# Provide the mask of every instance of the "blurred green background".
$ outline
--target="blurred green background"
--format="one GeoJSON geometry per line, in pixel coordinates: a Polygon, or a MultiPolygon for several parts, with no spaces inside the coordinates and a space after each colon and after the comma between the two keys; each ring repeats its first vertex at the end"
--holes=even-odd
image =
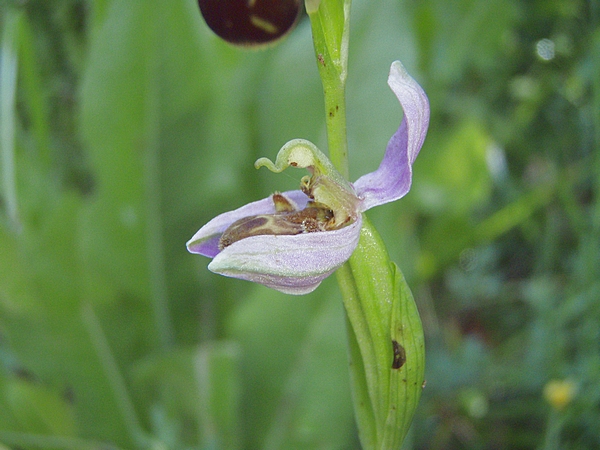
{"type": "MultiPolygon", "coordinates": [[[[359,449],[349,392],[343,309],[333,276],[311,295],[293,298],[249,283],[213,275],[205,269],[209,259],[187,253],[185,243],[209,218],[279,190],[296,189],[303,172],[290,169],[280,175],[252,168],[256,157],[274,157],[284,142],[301,136],[326,149],[323,98],[306,17],[284,42],[262,51],[242,51],[220,42],[205,26],[194,0],[3,0],[0,4],[0,146],[0,449],[359,449]]],[[[593,0],[353,1],[348,86],[348,126],[352,179],[376,168],[401,117],[401,109],[385,82],[391,61],[399,58],[429,94],[432,111],[429,135],[415,165],[413,190],[401,201],[368,211],[412,288],[425,326],[427,352],[426,387],[405,449],[600,449],[600,4],[593,0]]]]}

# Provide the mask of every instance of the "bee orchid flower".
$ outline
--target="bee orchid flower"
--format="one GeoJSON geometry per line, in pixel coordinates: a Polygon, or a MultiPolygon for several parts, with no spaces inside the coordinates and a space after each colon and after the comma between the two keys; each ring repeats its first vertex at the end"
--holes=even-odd
{"type": "Polygon", "coordinates": [[[264,166],[275,172],[280,172],[289,166],[308,169],[309,174],[301,180],[301,190],[279,193],[217,216],[201,228],[186,244],[190,252],[213,258],[208,266],[209,270],[222,275],[256,282],[285,293],[301,295],[311,292],[328,276],[349,259],[358,243],[362,222],[362,213],[370,208],[400,199],[410,190],[412,179],[412,166],[424,142],[429,122],[429,102],[424,92],[398,60],[391,65],[388,83],[400,103],[404,113],[400,126],[388,143],[384,157],[378,169],[361,177],[354,183],[348,182],[338,173],[325,155],[309,141],[299,139],[288,142],[280,151],[275,163],[263,157],[255,163],[256,168],[264,166]]]}

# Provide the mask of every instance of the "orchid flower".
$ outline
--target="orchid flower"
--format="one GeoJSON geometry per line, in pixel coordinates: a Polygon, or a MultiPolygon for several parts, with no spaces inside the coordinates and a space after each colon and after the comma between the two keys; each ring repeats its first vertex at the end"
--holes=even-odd
{"type": "Polygon", "coordinates": [[[263,157],[255,163],[256,168],[264,166],[275,172],[280,172],[289,166],[306,168],[310,174],[302,179],[301,190],[279,193],[217,216],[201,228],[187,243],[188,251],[213,258],[207,269],[222,275],[256,282],[286,293],[299,295],[311,292],[328,276],[349,259],[358,243],[362,222],[362,213],[376,206],[400,199],[410,190],[412,179],[412,166],[423,144],[429,123],[429,103],[424,91],[398,60],[391,64],[388,84],[400,102],[404,115],[399,128],[389,141],[382,161],[378,169],[361,177],[354,184],[345,180],[321,151],[309,141],[299,139],[288,142],[279,152],[275,163],[263,157]]]}

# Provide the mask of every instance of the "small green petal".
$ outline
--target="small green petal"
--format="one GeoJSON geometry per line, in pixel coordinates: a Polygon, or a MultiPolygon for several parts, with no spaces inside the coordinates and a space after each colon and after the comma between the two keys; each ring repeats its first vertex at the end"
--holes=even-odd
{"type": "Polygon", "coordinates": [[[259,159],[254,163],[257,169],[264,166],[273,172],[279,173],[290,166],[301,168],[306,168],[317,174],[323,174],[329,176],[335,176],[337,171],[324,153],[319,150],[312,142],[302,139],[295,139],[286,143],[280,150],[274,163],[269,159],[264,157],[259,159]]]}

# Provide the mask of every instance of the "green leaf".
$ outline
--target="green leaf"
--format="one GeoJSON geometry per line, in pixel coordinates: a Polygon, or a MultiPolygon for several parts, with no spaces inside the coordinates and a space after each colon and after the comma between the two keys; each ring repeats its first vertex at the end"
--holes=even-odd
{"type": "Polygon", "coordinates": [[[366,449],[399,448],[407,432],[420,397],[424,376],[424,343],[423,332],[417,309],[409,289],[399,269],[391,262],[381,239],[365,216],[359,245],[347,264],[337,272],[350,325],[348,329],[351,361],[351,377],[353,388],[355,409],[362,446],[366,449]]]}
{"type": "Polygon", "coordinates": [[[297,299],[263,287],[256,287],[250,297],[238,305],[231,318],[228,334],[240,343],[242,378],[244,389],[243,405],[245,410],[253,412],[243,416],[247,448],[292,449],[320,448],[325,449],[349,449],[353,433],[352,406],[349,391],[342,305],[332,280],[325,280],[318,291],[297,299]]]}
{"type": "Polygon", "coordinates": [[[392,368],[390,372],[390,393],[387,418],[381,448],[396,448],[404,439],[409,429],[415,411],[418,405],[424,382],[425,356],[424,336],[420,317],[410,289],[397,265],[392,262],[395,275],[394,280],[391,330],[393,353],[392,368]]]}
{"type": "Polygon", "coordinates": [[[203,434],[203,448],[239,449],[242,445],[241,422],[240,418],[241,394],[241,384],[239,368],[240,350],[238,345],[233,342],[220,341],[207,343],[201,346],[197,354],[195,367],[199,384],[199,390],[200,398],[199,405],[203,434]]]}
{"type": "MultiPolygon", "coordinates": [[[[140,331],[147,333],[145,343],[153,347],[170,345],[174,335],[197,327],[197,304],[190,300],[197,295],[197,273],[204,260],[186,253],[185,243],[197,228],[217,212],[244,204],[244,196],[252,194],[254,186],[246,183],[241,171],[253,172],[252,137],[249,102],[255,91],[249,87],[254,81],[253,72],[265,58],[265,53],[248,54],[217,45],[216,41],[203,42],[201,15],[193,2],[132,3],[118,0],[110,3],[95,26],[81,91],[81,134],[94,172],[95,190],[81,214],[81,243],[85,264],[96,277],[88,288],[89,296],[124,297],[135,304],[136,316],[149,319],[137,322],[140,331]],[[110,284],[112,292],[96,288],[101,283],[110,284]]],[[[115,327],[115,331],[132,329],[115,327]]]]}
{"type": "MultiPolygon", "coordinates": [[[[40,217],[33,222],[28,216],[22,233],[14,235],[0,227],[0,240],[2,244],[0,279],[0,315],[4,335],[14,356],[16,367],[45,380],[57,389],[72,392],[75,399],[73,403],[78,431],[129,444],[121,419],[115,412],[116,406],[88,333],[81,319],[80,276],[83,272],[78,264],[76,222],[76,212],[81,203],[73,193],[60,194],[51,191],[37,194],[48,201],[38,213],[40,217]]],[[[20,423],[14,431],[25,431],[20,423]]],[[[21,169],[30,167],[24,163],[21,169]]]]}
{"type": "Polygon", "coordinates": [[[76,429],[76,424],[73,411],[66,399],[41,385],[37,385],[24,380],[12,379],[0,384],[0,394],[4,408],[3,414],[10,414],[12,418],[11,428],[16,426],[21,430],[33,433],[68,436],[74,436],[76,429]]]}

